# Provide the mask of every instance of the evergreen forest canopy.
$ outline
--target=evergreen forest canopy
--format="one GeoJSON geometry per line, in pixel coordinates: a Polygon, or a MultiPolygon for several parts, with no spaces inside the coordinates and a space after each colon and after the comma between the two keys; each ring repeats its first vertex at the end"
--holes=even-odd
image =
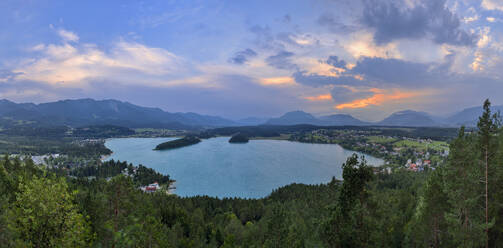
{"type": "Polygon", "coordinates": [[[155,150],[168,150],[193,145],[198,143],[202,141],[199,138],[195,136],[190,135],[182,138],[170,141],[164,142],[158,145],[153,149],[155,150]]]}
{"type": "Polygon", "coordinates": [[[245,135],[240,133],[233,135],[229,140],[228,142],[231,143],[245,143],[249,142],[249,138],[245,135]]]}
{"type": "MultiPolygon", "coordinates": [[[[503,242],[503,173],[503,130],[500,116],[490,112],[490,102],[485,101],[483,114],[479,118],[476,131],[468,131],[462,127],[450,144],[450,153],[445,163],[433,170],[414,172],[403,169],[390,174],[376,172],[360,157],[353,155],[342,165],[343,181],[333,179],[330,183],[317,185],[292,184],[273,191],[270,196],[262,199],[219,199],[205,196],[180,197],[163,192],[143,193],[137,186],[148,180],[122,174],[128,163],[111,162],[106,169],[95,168],[81,171],[68,178],[66,170],[41,168],[30,161],[6,156],[0,160],[0,244],[6,247],[496,247],[503,242]]],[[[158,177],[154,172],[145,171],[146,175],[158,177]]]]}

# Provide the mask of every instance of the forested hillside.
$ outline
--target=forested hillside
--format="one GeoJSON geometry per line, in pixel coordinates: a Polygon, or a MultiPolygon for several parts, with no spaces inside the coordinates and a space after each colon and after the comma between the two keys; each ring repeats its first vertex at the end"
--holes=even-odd
{"type": "Polygon", "coordinates": [[[433,171],[414,172],[406,170],[397,170],[389,175],[367,165],[363,159],[353,154],[343,165],[343,181],[333,179],[329,184],[313,185],[294,184],[274,190],[269,197],[261,199],[218,199],[204,196],[183,198],[163,192],[143,193],[138,187],[137,178],[120,174],[107,180],[103,177],[117,174],[122,169],[102,172],[104,176],[88,180],[89,173],[98,173],[96,168],[72,175],[78,177],[65,177],[65,171],[51,171],[35,166],[30,160],[22,161],[5,156],[0,162],[0,244],[6,247],[378,247],[498,247],[503,241],[503,132],[499,117],[491,112],[487,101],[484,105],[484,113],[479,119],[477,130],[469,132],[461,128],[457,137],[451,143],[447,162],[433,171]]]}

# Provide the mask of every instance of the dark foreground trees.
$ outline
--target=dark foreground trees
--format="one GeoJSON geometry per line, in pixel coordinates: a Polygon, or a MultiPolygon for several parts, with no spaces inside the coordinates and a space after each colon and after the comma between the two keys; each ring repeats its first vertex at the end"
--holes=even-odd
{"type": "Polygon", "coordinates": [[[369,188],[368,183],[373,177],[373,172],[371,167],[367,165],[363,157],[361,162],[355,153],[342,165],[343,173],[343,182],[337,200],[332,208],[332,214],[324,224],[323,237],[326,243],[331,247],[365,247],[370,245],[371,241],[370,236],[372,225],[368,217],[372,215],[368,212],[372,210],[369,207],[369,188]]]}
{"type": "Polygon", "coordinates": [[[415,215],[411,222],[410,227],[421,227],[425,230],[418,233],[410,229],[409,234],[411,243],[437,247],[496,247],[503,242],[502,234],[503,229],[502,194],[501,189],[503,182],[503,136],[499,114],[491,114],[490,103],[487,99],[483,107],[484,111],[478,122],[478,131],[470,133],[461,128],[457,138],[451,142],[449,159],[446,164],[431,174],[423,188],[417,206],[415,215]]]}
{"type": "Polygon", "coordinates": [[[30,163],[21,164],[17,159],[13,163],[6,158],[0,166],[0,186],[3,190],[0,200],[2,205],[1,220],[1,243],[8,247],[84,247],[92,243],[92,234],[88,223],[82,214],[78,212],[77,206],[74,202],[75,192],[69,191],[68,186],[64,178],[58,178],[37,173],[30,163]]]}

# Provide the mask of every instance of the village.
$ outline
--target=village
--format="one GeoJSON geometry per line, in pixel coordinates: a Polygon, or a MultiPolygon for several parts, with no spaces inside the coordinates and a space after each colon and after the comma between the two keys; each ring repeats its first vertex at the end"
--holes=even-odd
{"type": "Polygon", "coordinates": [[[422,171],[430,169],[433,170],[445,160],[449,154],[449,146],[447,142],[434,140],[427,138],[416,138],[401,136],[382,135],[379,131],[359,130],[337,130],[319,129],[314,131],[294,134],[290,136],[290,140],[294,141],[310,143],[338,144],[347,149],[365,153],[385,160],[385,167],[389,167],[388,173],[395,168],[404,168],[413,171],[422,171]]]}

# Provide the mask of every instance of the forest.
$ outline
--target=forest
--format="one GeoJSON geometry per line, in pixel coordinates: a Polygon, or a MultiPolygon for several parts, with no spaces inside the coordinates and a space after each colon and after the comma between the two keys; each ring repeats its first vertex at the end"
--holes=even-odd
{"type": "Polygon", "coordinates": [[[457,135],[457,128],[435,127],[395,127],[373,126],[319,126],[303,124],[286,126],[270,125],[246,126],[216,128],[202,131],[197,134],[198,137],[203,138],[207,138],[217,136],[231,136],[237,133],[247,136],[251,138],[255,137],[264,138],[280,136],[282,134],[294,134],[298,133],[309,132],[320,129],[333,130],[346,130],[357,131],[376,132],[383,135],[390,136],[401,136],[413,138],[430,138],[436,140],[449,140],[457,135]]]}
{"type": "Polygon", "coordinates": [[[434,170],[419,172],[400,170],[390,173],[378,173],[361,157],[353,154],[342,166],[342,180],[333,179],[327,184],[311,185],[293,184],[274,190],[269,196],[260,199],[216,198],[204,196],[180,197],[162,192],[144,193],[138,189],[139,182],[133,177],[118,172],[129,166],[123,162],[110,162],[110,170],[88,169],[67,177],[63,171],[56,172],[34,165],[32,161],[5,156],[0,162],[0,243],[5,247],[499,247],[503,242],[503,165],[503,132],[500,115],[491,113],[489,101],[486,101],[476,130],[468,131],[461,127],[450,145],[450,153],[445,163],[434,170]]]}
{"type": "Polygon", "coordinates": [[[63,154],[76,157],[95,158],[112,152],[104,146],[104,139],[112,137],[120,137],[131,136],[135,134],[134,130],[128,128],[110,125],[96,126],[88,126],[72,128],[65,126],[43,126],[31,124],[25,124],[14,126],[0,126],[0,153],[33,155],[56,154],[63,154]],[[81,142],[86,139],[91,139],[100,140],[100,142],[81,142]]]}

